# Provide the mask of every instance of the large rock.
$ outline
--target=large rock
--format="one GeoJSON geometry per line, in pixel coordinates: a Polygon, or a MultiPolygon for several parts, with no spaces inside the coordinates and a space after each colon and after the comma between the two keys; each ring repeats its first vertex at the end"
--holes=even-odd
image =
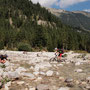
{"type": "Polygon", "coordinates": [[[53,75],[53,71],[50,70],[46,72],[47,77],[48,76],[52,76],[53,75]]]}
{"type": "Polygon", "coordinates": [[[21,67],[17,68],[16,70],[20,75],[21,72],[25,72],[27,70],[25,68],[21,67]]]}
{"type": "Polygon", "coordinates": [[[64,81],[68,83],[69,83],[73,81],[73,79],[72,78],[68,78],[64,81]]]}
{"type": "Polygon", "coordinates": [[[50,90],[48,85],[40,84],[38,85],[36,90],[50,90]]]}
{"type": "Polygon", "coordinates": [[[28,77],[31,79],[35,79],[35,76],[33,74],[29,73],[22,73],[23,76],[28,77]]]}
{"type": "Polygon", "coordinates": [[[8,74],[8,78],[11,79],[16,79],[20,77],[21,76],[17,73],[19,72],[14,71],[14,72],[9,71],[8,74]]]}
{"type": "Polygon", "coordinates": [[[70,88],[66,87],[62,87],[57,90],[70,90],[70,88]]]}
{"type": "Polygon", "coordinates": [[[29,90],[36,90],[36,88],[31,86],[30,85],[29,90]]]}
{"type": "Polygon", "coordinates": [[[40,63],[35,65],[35,67],[34,71],[39,71],[41,69],[45,69],[53,66],[48,62],[42,62],[40,63]]]}
{"type": "Polygon", "coordinates": [[[80,62],[76,62],[75,65],[76,66],[78,66],[82,64],[80,62]]]}
{"type": "Polygon", "coordinates": [[[41,72],[38,74],[45,75],[47,74],[43,72],[41,72]]]}
{"type": "Polygon", "coordinates": [[[74,71],[80,73],[84,70],[81,69],[77,69],[74,71]]]}
{"type": "Polygon", "coordinates": [[[7,67],[8,66],[10,66],[10,64],[7,60],[4,65],[7,67]]]}
{"type": "Polygon", "coordinates": [[[39,76],[39,72],[33,72],[33,74],[37,76],[38,74],[39,76]]]}

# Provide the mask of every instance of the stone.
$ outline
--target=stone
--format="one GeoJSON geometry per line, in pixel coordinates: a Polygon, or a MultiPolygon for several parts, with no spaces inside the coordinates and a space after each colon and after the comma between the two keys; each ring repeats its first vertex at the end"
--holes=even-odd
{"type": "Polygon", "coordinates": [[[8,74],[8,78],[11,79],[16,79],[20,77],[18,73],[19,72],[14,71],[14,72],[9,71],[8,74]]]}
{"type": "Polygon", "coordinates": [[[30,85],[29,90],[36,90],[36,88],[31,86],[30,85]]]}
{"type": "Polygon", "coordinates": [[[33,72],[33,74],[37,76],[38,74],[39,76],[39,72],[33,72]]]}
{"type": "Polygon", "coordinates": [[[58,66],[63,66],[63,64],[59,64],[56,66],[60,67],[58,66]]]}
{"type": "Polygon", "coordinates": [[[44,84],[39,84],[36,89],[37,90],[49,90],[49,86],[44,84]]]}
{"type": "Polygon", "coordinates": [[[52,76],[53,75],[53,71],[50,70],[46,72],[47,77],[48,76],[52,76]]]}
{"type": "Polygon", "coordinates": [[[56,75],[59,75],[59,72],[56,72],[56,75]]]}
{"type": "Polygon", "coordinates": [[[10,64],[7,60],[4,65],[7,67],[11,65],[10,64]]]}
{"type": "Polygon", "coordinates": [[[40,77],[38,77],[37,80],[40,81],[43,79],[40,77]]]}
{"type": "Polygon", "coordinates": [[[63,77],[59,77],[59,80],[63,82],[65,81],[65,78],[63,77]]]}
{"type": "Polygon", "coordinates": [[[40,72],[41,75],[47,75],[43,72],[40,72]]]}
{"type": "Polygon", "coordinates": [[[23,76],[28,77],[31,79],[35,79],[35,76],[33,74],[29,73],[22,73],[23,76]]]}
{"type": "Polygon", "coordinates": [[[80,62],[76,62],[75,65],[76,66],[78,66],[82,64],[80,62]]]}
{"type": "Polygon", "coordinates": [[[75,72],[81,73],[83,70],[82,69],[79,69],[75,70],[75,72]]]}
{"type": "Polygon", "coordinates": [[[66,87],[62,87],[57,90],[70,90],[70,88],[66,87]]]}
{"type": "Polygon", "coordinates": [[[88,85],[87,84],[86,89],[90,90],[90,85],[88,85]]]}
{"type": "Polygon", "coordinates": [[[68,83],[69,83],[73,81],[73,79],[72,78],[68,78],[64,81],[68,83]]]}
{"type": "Polygon", "coordinates": [[[35,65],[35,67],[34,71],[39,71],[39,69],[43,69],[48,68],[53,66],[48,62],[42,62],[40,63],[35,65]]]}
{"type": "Polygon", "coordinates": [[[22,81],[18,81],[17,84],[20,85],[24,84],[26,82],[22,81]]]}
{"type": "Polygon", "coordinates": [[[17,71],[20,75],[21,72],[25,72],[27,70],[25,68],[21,67],[20,67],[16,69],[16,73],[17,71]]]}
{"type": "Polygon", "coordinates": [[[4,86],[4,88],[5,90],[9,90],[9,89],[6,83],[4,86]]]}
{"type": "Polygon", "coordinates": [[[84,81],[82,82],[81,83],[81,84],[86,85],[88,83],[84,81]]]}
{"type": "Polygon", "coordinates": [[[29,68],[33,70],[35,68],[32,66],[29,68]]]}
{"type": "Polygon", "coordinates": [[[80,84],[80,83],[77,79],[75,82],[77,85],[80,84]]]}
{"type": "Polygon", "coordinates": [[[7,87],[11,86],[11,80],[9,83],[8,81],[6,85],[9,86],[7,87]]]}

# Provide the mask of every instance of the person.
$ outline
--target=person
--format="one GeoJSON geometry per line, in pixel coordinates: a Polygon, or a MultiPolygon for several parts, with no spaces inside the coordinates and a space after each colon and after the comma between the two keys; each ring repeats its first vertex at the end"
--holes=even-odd
{"type": "Polygon", "coordinates": [[[64,53],[63,49],[61,49],[55,48],[56,53],[54,54],[56,55],[58,60],[59,60],[63,59],[61,58],[63,53],[64,53]]]}

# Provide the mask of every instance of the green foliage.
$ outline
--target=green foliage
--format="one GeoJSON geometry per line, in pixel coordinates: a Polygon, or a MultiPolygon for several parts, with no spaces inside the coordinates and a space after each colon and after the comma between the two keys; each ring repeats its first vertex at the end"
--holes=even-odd
{"type": "Polygon", "coordinates": [[[5,68],[7,67],[3,64],[1,65],[0,66],[1,68],[5,68]]]}
{"type": "Polygon", "coordinates": [[[0,50],[4,48],[4,44],[2,40],[0,43],[0,50]]]}
{"type": "Polygon", "coordinates": [[[2,85],[5,84],[10,81],[7,77],[3,78],[1,81],[2,85]]]}
{"type": "Polygon", "coordinates": [[[31,46],[29,44],[25,43],[20,43],[18,47],[18,50],[21,51],[31,51],[31,46]]]}

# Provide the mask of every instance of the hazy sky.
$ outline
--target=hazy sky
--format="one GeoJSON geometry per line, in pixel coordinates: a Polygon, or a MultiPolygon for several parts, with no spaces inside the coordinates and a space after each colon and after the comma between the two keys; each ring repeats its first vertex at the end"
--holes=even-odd
{"type": "Polygon", "coordinates": [[[54,8],[61,9],[70,10],[68,11],[77,10],[82,10],[89,11],[90,13],[90,0],[30,0],[34,3],[35,3],[39,2],[42,6],[54,8]]]}

